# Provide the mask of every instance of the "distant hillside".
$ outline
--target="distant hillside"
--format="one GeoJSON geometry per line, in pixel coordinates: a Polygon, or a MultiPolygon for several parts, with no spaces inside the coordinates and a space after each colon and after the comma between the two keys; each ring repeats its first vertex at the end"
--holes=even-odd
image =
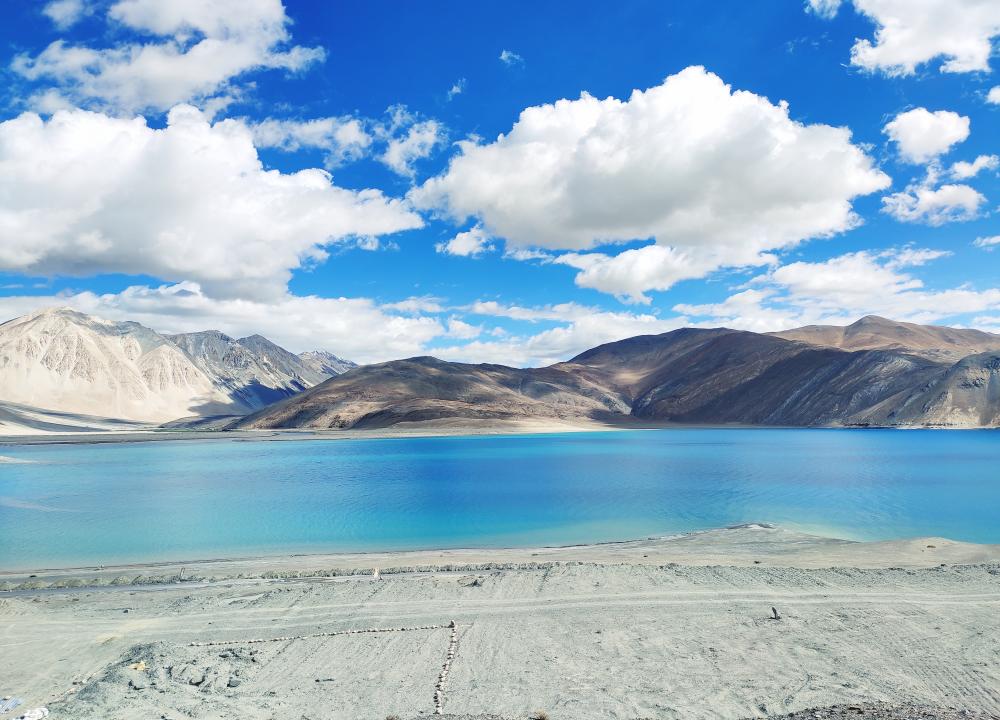
{"type": "Polygon", "coordinates": [[[314,372],[328,376],[332,376],[341,374],[353,368],[357,367],[357,364],[351,361],[343,359],[332,353],[324,351],[307,351],[299,354],[299,358],[303,364],[314,372]]]}
{"type": "Polygon", "coordinates": [[[183,418],[222,415],[242,415],[320,383],[350,363],[322,351],[297,356],[258,335],[236,340],[216,331],[166,336],[134,322],[111,322],[62,307],[34,313],[0,324],[0,433],[118,427],[117,419],[135,423],[158,424],[183,418]]]}
{"type": "Polygon", "coordinates": [[[332,428],[381,428],[404,422],[432,421],[455,417],[473,420],[513,420],[535,418],[557,418],[604,417],[627,412],[628,406],[618,395],[575,375],[554,368],[520,369],[496,365],[474,365],[446,362],[430,357],[419,357],[362,367],[349,371],[295,397],[264,409],[240,421],[237,426],[243,428],[288,427],[332,428]]]}
{"type": "Polygon", "coordinates": [[[170,340],[183,350],[202,371],[215,380],[238,408],[247,411],[259,408],[302,391],[323,381],[337,373],[315,369],[315,365],[290,352],[259,335],[235,340],[217,330],[167,336],[170,340]]]}
{"type": "Polygon", "coordinates": [[[894,323],[877,318],[866,318],[847,328],[802,329],[779,334],[761,334],[723,329],[684,329],[660,335],[640,336],[599,346],[566,362],[540,369],[520,369],[496,365],[469,365],[422,357],[357,368],[234,423],[235,428],[372,428],[412,422],[551,419],[608,422],[801,426],[834,426],[901,425],[961,427],[997,426],[1000,415],[1000,385],[997,354],[980,353],[982,347],[1000,343],[1000,335],[894,323]],[[855,350],[836,347],[833,343],[863,345],[855,350]],[[969,343],[963,358],[953,362],[952,355],[963,355],[961,342],[969,343]]]}
{"type": "Polygon", "coordinates": [[[970,354],[992,351],[1000,351],[1000,335],[969,329],[959,329],[940,326],[926,326],[910,323],[898,322],[875,316],[867,316],[848,326],[833,326],[813,325],[771,334],[777,337],[846,350],[865,350],[872,349],[899,350],[936,359],[956,361],[970,354]]]}

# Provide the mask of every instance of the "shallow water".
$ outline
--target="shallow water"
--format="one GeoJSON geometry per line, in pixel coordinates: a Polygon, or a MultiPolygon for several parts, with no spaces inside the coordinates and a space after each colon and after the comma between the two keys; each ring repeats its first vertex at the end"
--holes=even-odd
{"type": "Polygon", "coordinates": [[[5,446],[1,454],[18,461],[0,463],[0,569],[303,552],[584,543],[658,535],[751,522],[770,522],[828,535],[861,539],[886,539],[930,534],[977,542],[1000,542],[1000,433],[989,431],[689,429],[539,435],[308,441],[165,441],[133,444],[5,446]]]}

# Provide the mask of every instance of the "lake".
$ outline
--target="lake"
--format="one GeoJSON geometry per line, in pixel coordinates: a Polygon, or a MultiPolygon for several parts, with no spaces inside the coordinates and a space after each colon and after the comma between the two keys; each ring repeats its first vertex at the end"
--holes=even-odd
{"type": "Polygon", "coordinates": [[[977,542],[1000,542],[1000,433],[994,431],[761,429],[674,429],[537,435],[302,441],[198,440],[105,444],[0,446],[0,455],[19,462],[0,462],[0,569],[14,569],[307,552],[572,544],[646,537],[753,522],[766,522],[832,536],[860,539],[885,539],[932,535],[977,542]]]}

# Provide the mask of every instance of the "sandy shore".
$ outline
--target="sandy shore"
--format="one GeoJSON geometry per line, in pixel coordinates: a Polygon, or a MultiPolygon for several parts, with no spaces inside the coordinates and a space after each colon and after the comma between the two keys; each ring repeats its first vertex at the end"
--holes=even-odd
{"type": "Polygon", "coordinates": [[[0,694],[24,698],[27,706],[47,705],[55,718],[355,718],[416,717],[433,713],[438,699],[445,713],[523,718],[540,709],[551,718],[740,718],[779,714],[838,704],[911,703],[1000,715],[1000,546],[969,545],[935,538],[883,543],[857,543],[813,537],[775,528],[747,527],[663,539],[563,548],[305,556],[5,574],[0,582],[18,591],[0,594],[0,694]]]}
{"type": "Polygon", "coordinates": [[[583,421],[529,420],[510,421],[494,420],[443,419],[435,421],[411,423],[399,423],[389,428],[334,430],[285,429],[277,430],[209,430],[170,428],[149,428],[134,430],[63,432],[38,432],[29,427],[14,432],[0,424],[0,445],[51,444],[83,444],[199,440],[239,441],[244,440],[288,441],[295,440],[329,440],[421,437],[534,434],[551,433],[609,431],[624,429],[649,429],[665,427],[661,424],[624,421],[615,424],[583,421]]]}

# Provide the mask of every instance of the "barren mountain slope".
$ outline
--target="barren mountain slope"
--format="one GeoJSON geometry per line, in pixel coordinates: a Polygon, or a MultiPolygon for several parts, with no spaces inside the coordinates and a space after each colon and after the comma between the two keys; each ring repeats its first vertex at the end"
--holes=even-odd
{"type": "Polygon", "coordinates": [[[239,421],[235,427],[250,428],[306,427],[311,428],[371,428],[388,426],[401,422],[425,421],[453,417],[470,419],[593,418],[628,412],[628,407],[619,394],[558,368],[519,369],[496,365],[472,365],[446,362],[430,357],[419,357],[361,367],[350,371],[286,401],[264,409],[239,421]]]}
{"type": "Polygon", "coordinates": [[[892,402],[881,403],[858,417],[859,421],[880,425],[925,425],[949,427],[1000,427],[1000,352],[976,354],[962,359],[933,381],[922,385],[915,385],[914,389],[892,402]]]}
{"type": "Polygon", "coordinates": [[[452,363],[424,357],[359,368],[242,420],[236,427],[271,428],[386,427],[397,423],[461,419],[539,419],[668,422],[672,423],[813,426],[882,424],[978,426],[996,424],[996,373],[988,356],[953,363],[897,350],[846,350],[819,346],[768,335],[722,329],[685,329],[659,335],[637,337],[596,347],[564,363],[541,369],[518,369],[501,366],[452,363]]]}
{"type": "Polygon", "coordinates": [[[321,382],[334,374],[316,370],[313,366],[303,362],[299,357],[259,335],[236,339],[217,331],[204,331],[167,336],[244,411],[254,410],[300,392],[321,382]]]}
{"type": "Polygon", "coordinates": [[[834,347],[846,350],[886,349],[899,350],[943,361],[956,361],[968,355],[993,350],[1000,350],[1000,335],[969,329],[959,329],[940,326],[927,326],[890,320],[876,316],[866,316],[848,326],[833,326],[813,325],[771,334],[775,336],[822,346],[834,347]]]}
{"type": "Polygon", "coordinates": [[[341,374],[357,366],[357,364],[349,360],[346,360],[332,353],[325,351],[306,351],[297,356],[304,366],[315,372],[329,377],[341,374]]]}
{"type": "Polygon", "coordinates": [[[104,321],[66,308],[57,308],[34,313],[0,325],[0,400],[64,412],[151,422],[157,422],[224,407],[228,400],[179,348],[159,334],[137,323],[104,321]]]}

